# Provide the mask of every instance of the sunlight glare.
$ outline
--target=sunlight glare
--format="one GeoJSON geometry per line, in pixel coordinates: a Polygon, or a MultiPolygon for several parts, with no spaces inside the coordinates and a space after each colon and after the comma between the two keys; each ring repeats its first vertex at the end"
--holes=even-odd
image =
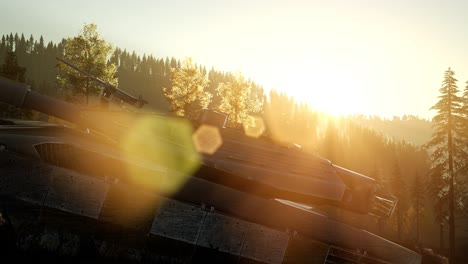
{"type": "Polygon", "coordinates": [[[257,116],[249,116],[249,118],[252,118],[254,123],[254,125],[249,125],[244,123],[243,128],[244,126],[244,131],[247,136],[257,138],[261,136],[264,132],[266,128],[265,125],[265,124],[262,118],[257,116]]]}
{"type": "Polygon", "coordinates": [[[213,155],[223,143],[219,130],[217,127],[209,125],[201,125],[195,132],[192,137],[196,149],[200,152],[206,154],[213,155]]]}
{"type": "Polygon", "coordinates": [[[141,157],[141,166],[131,166],[127,168],[132,179],[136,184],[140,184],[157,190],[165,194],[170,194],[178,191],[192,174],[200,165],[201,159],[192,142],[192,129],[188,121],[181,119],[168,118],[154,115],[156,116],[146,116],[137,121],[125,136],[121,144],[123,149],[127,151],[123,155],[129,160],[135,160],[136,157],[141,157]],[[166,174],[152,173],[162,169],[166,170],[166,174]]]}
{"type": "Polygon", "coordinates": [[[362,98],[360,98],[358,94],[362,94],[362,90],[352,78],[347,78],[343,76],[340,77],[330,74],[320,76],[310,77],[305,76],[303,79],[297,80],[297,84],[291,86],[294,87],[302,87],[291,91],[291,95],[296,98],[299,102],[305,102],[312,108],[335,117],[354,114],[364,111],[362,98]]]}

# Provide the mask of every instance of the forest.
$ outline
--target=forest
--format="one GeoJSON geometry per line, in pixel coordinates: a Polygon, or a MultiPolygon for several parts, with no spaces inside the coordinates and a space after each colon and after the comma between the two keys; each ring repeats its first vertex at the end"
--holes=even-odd
{"type": "MultiPolygon", "coordinates": [[[[450,247],[454,238],[457,255],[463,253],[462,249],[468,248],[468,211],[464,205],[467,201],[466,194],[468,135],[468,86],[460,96],[453,70],[448,69],[441,77],[442,83],[440,101],[432,107],[439,112],[432,120],[425,120],[415,116],[395,117],[391,120],[362,115],[341,117],[332,117],[284,93],[273,90],[267,92],[261,85],[243,77],[241,73],[223,72],[194,63],[189,59],[165,58],[123,50],[117,47],[104,54],[106,72],[89,72],[117,85],[121,89],[136,96],[140,96],[149,102],[144,111],[165,115],[173,113],[195,119],[200,109],[212,109],[229,114],[229,125],[240,129],[256,125],[256,119],[264,120],[266,128],[262,136],[271,138],[279,144],[299,144],[306,151],[328,159],[333,163],[373,178],[398,198],[398,207],[391,219],[383,223],[377,223],[372,219],[360,224],[370,229],[378,229],[380,235],[403,244],[428,247],[445,255],[451,255],[450,247]],[[194,98],[186,102],[178,102],[183,87],[192,87],[185,96],[194,98]]],[[[56,60],[56,56],[73,59],[68,50],[76,38],[62,39],[60,43],[46,42],[43,36],[30,36],[26,38],[21,32],[2,35],[0,42],[0,76],[26,83],[36,92],[84,105],[84,92],[75,90],[80,80],[71,83],[68,73],[56,60]]],[[[38,118],[37,114],[30,111],[17,109],[0,104],[0,118],[38,118]]]]}

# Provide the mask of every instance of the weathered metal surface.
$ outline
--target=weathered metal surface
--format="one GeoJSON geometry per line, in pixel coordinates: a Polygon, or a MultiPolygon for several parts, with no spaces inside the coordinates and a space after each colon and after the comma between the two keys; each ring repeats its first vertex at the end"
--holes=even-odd
{"type": "MultiPolygon", "coordinates": [[[[280,249],[285,242],[283,235],[274,230],[295,229],[298,233],[321,242],[352,250],[365,249],[368,254],[393,263],[420,263],[422,256],[410,250],[343,222],[333,220],[314,211],[274,201],[267,197],[251,192],[252,184],[243,184],[252,180],[257,186],[265,185],[276,188],[289,200],[294,200],[298,195],[318,198],[325,202],[362,213],[367,213],[375,185],[374,180],[354,172],[347,171],[339,173],[329,161],[304,155],[298,151],[276,146],[265,140],[255,142],[242,136],[242,132],[222,128],[223,145],[212,159],[205,159],[216,169],[232,171],[239,180],[228,186],[219,181],[208,181],[192,176],[181,189],[170,198],[193,205],[206,204],[216,207],[216,212],[212,211],[197,219],[202,219],[202,228],[192,232],[197,234],[195,242],[201,251],[213,251],[234,257],[238,254],[243,254],[275,263],[279,257],[266,256],[264,246],[274,241],[280,249]],[[262,228],[252,228],[253,241],[249,240],[249,227],[257,223],[262,228]],[[344,196],[346,190],[350,190],[351,196],[344,196]]],[[[34,147],[42,143],[52,143],[64,137],[71,139],[67,143],[93,152],[97,156],[92,158],[88,170],[76,170],[93,176],[110,175],[119,179],[123,184],[109,184],[104,181],[81,174],[56,168],[58,172],[34,175],[34,168],[17,166],[18,173],[0,175],[2,187],[0,195],[20,201],[28,201],[41,213],[48,210],[56,213],[61,222],[68,222],[60,217],[75,219],[87,229],[82,219],[91,220],[95,223],[125,229],[130,233],[135,233],[139,240],[151,233],[161,200],[147,185],[154,180],[154,176],[166,173],[142,160],[132,160],[120,156],[120,148],[107,138],[118,140],[125,127],[117,126],[108,120],[95,119],[83,114],[77,106],[32,92],[28,87],[0,78],[0,99],[7,103],[40,111],[63,119],[106,135],[106,137],[96,136],[69,128],[59,132],[58,128],[39,131],[37,126],[23,127],[21,136],[7,126],[1,128],[0,149],[22,154],[34,159],[65,167],[70,165],[68,161],[77,161],[77,157],[85,155],[80,151],[69,151],[74,157],[62,162],[52,163],[58,155],[51,159],[38,156],[34,147]],[[109,166],[109,160],[141,168],[139,177],[149,180],[142,184],[131,181],[122,166],[109,166]],[[118,169],[100,171],[99,166],[118,169]]],[[[40,152],[44,155],[51,154],[50,150],[62,153],[61,146],[40,152]]],[[[188,240],[189,235],[180,237],[188,240]]]]}
{"type": "Polygon", "coordinates": [[[5,152],[0,152],[0,195],[4,195],[14,197],[18,199],[33,203],[42,205],[47,194],[51,178],[51,173],[54,167],[40,162],[33,162],[16,155],[12,155],[5,152]]]}
{"type": "MultiPolygon", "coordinates": [[[[277,263],[284,254],[287,244],[281,235],[272,235],[275,231],[268,228],[293,228],[302,234],[328,244],[338,245],[347,248],[357,248],[366,249],[369,254],[380,257],[391,262],[414,263],[420,263],[420,255],[374,235],[333,220],[309,210],[297,208],[278,202],[257,197],[226,187],[198,179],[193,179],[173,198],[178,199],[179,210],[175,210],[176,205],[159,211],[174,210],[173,214],[169,214],[168,223],[177,218],[175,211],[187,210],[202,211],[202,215],[195,218],[198,224],[193,231],[190,242],[198,231],[200,222],[204,217],[205,211],[194,205],[204,203],[216,206],[217,212],[206,212],[205,221],[199,235],[197,245],[219,251],[272,263],[277,263]],[[249,227],[254,223],[262,224],[262,228],[249,231],[249,227]],[[264,234],[257,232],[262,229],[269,231],[264,234]],[[183,204],[179,201],[183,201],[193,205],[183,204]],[[249,236],[259,240],[250,240],[249,236]]],[[[65,175],[56,173],[51,184],[51,189],[46,200],[45,206],[97,219],[100,204],[102,209],[97,220],[142,230],[147,234],[152,232],[161,234],[154,225],[156,214],[161,203],[161,198],[157,196],[131,187],[123,184],[112,184],[103,203],[106,183],[97,179],[72,173],[67,170],[57,169],[65,175]],[[100,193],[99,195],[89,198],[88,193],[100,193]]],[[[189,240],[189,235],[181,235],[178,241],[189,240]]],[[[187,213],[187,217],[193,217],[192,213],[187,213]]],[[[171,229],[175,229],[179,226],[175,224],[171,229]]]]}
{"type": "Polygon", "coordinates": [[[367,256],[366,252],[361,250],[353,251],[333,246],[329,246],[327,251],[327,255],[324,263],[327,264],[343,263],[356,264],[364,263],[365,264],[391,264],[391,263],[380,260],[367,256]]]}
{"type": "Polygon", "coordinates": [[[214,249],[236,255],[239,255],[249,227],[249,223],[235,218],[219,214],[215,212],[207,215],[202,229],[197,244],[201,246],[214,249]]]}
{"type": "Polygon", "coordinates": [[[285,233],[253,223],[247,222],[240,219],[220,214],[217,212],[208,212],[200,207],[183,203],[169,199],[164,199],[161,206],[154,220],[150,233],[161,236],[170,238],[227,253],[267,263],[281,263],[283,259],[288,245],[289,235],[285,233]]]}
{"type": "Polygon", "coordinates": [[[242,250],[241,256],[252,259],[267,263],[282,263],[285,255],[286,250],[288,246],[289,236],[286,232],[282,232],[256,224],[252,223],[249,227],[242,250]]]}
{"type": "Polygon", "coordinates": [[[145,233],[149,233],[156,214],[157,209],[160,205],[160,197],[154,194],[143,191],[121,183],[111,184],[104,202],[99,219],[100,220],[138,230],[145,233]]]}
{"type": "Polygon", "coordinates": [[[412,263],[417,264],[421,262],[421,255],[417,253],[392,242],[341,222],[330,219],[328,217],[311,210],[304,210],[272,200],[268,200],[220,185],[205,181],[192,179],[173,198],[192,203],[196,201],[214,205],[216,209],[226,214],[234,216],[250,222],[261,224],[273,228],[284,229],[288,228],[293,229],[302,234],[324,243],[336,245],[345,248],[366,248],[369,254],[390,262],[403,263],[412,263]],[[373,244],[374,239],[378,240],[379,247],[368,247],[373,244]]]}
{"type": "Polygon", "coordinates": [[[89,217],[96,219],[98,218],[109,187],[109,184],[102,180],[84,175],[68,170],[56,167],[53,174],[53,178],[51,182],[49,191],[45,201],[46,206],[89,217]]]}
{"type": "Polygon", "coordinates": [[[236,134],[229,136],[225,136],[231,129],[222,129],[223,135],[223,144],[214,155],[204,155],[204,161],[213,164],[218,169],[232,173],[240,177],[271,186],[286,191],[337,201],[342,201],[346,186],[338,176],[329,161],[310,155],[300,152],[284,149],[278,146],[271,144],[262,146],[259,140],[252,142],[242,134],[236,134]],[[254,143],[256,147],[252,147],[254,143]]]}
{"type": "Polygon", "coordinates": [[[329,245],[310,238],[294,232],[293,231],[288,242],[288,247],[284,257],[283,263],[286,264],[314,263],[318,263],[323,264],[326,258],[329,247],[329,245]]]}
{"type": "Polygon", "coordinates": [[[195,244],[200,233],[207,212],[201,209],[201,207],[185,204],[175,200],[163,199],[161,201],[161,207],[159,208],[151,228],[150,233],[182,241],[193,244],[195,244]]]}

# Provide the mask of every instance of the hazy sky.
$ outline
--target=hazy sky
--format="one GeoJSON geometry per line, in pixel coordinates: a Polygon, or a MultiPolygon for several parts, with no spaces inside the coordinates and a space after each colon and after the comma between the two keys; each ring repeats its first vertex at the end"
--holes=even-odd
{"type": "Polygon", "coordinates": [[[142,55],[146,53],[159,57],[193,58],[195,62],[224,71],[242,71],[244,75],[267,88],[279,89],[308,102],[313,106],[335,113],[357,112],[387,116],[413,114],[428,118],[433,114],[428,109],[436,102],[444,71],[450,66],[455,72],[459,88],[463,89],[468,78],[468,1],[425,1],[397,0],[389,1],[367,0],[360,1],[268,0],[240,0],[232,1],[210,0],[135,0],[131,1],[109,0],[50,0],[46,1],[0,0],[0,34],[24,33],[27,38],[32,34],[37,39],[41,34],[47,42],[77,35],[85,23],[97,23],[100,34],[114,45],[142,55]]]}

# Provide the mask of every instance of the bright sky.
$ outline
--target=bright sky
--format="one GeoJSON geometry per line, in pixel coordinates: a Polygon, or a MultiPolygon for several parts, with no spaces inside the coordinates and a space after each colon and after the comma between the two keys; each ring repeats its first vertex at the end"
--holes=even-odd
{"type": "Polygon", "coordinates": [[[375,114],[387,117],[395,115],[414,114],[428,119],[434,114],[428,110],[437,100],[444,71],[450,66],[455,71],[459,89],[463,89],[468,77],[468,1],[408,0],[379,1],[375,0],[350,1],[280,0],[168,0],[164,1],[152,0],[87,0],[73,1],[55,0],[41,1],[19,0],[0,0],[1,11],[0,22],[0,34],[24,33],[27,38],[31,34],[38,39],[41,34],[47,42],[77,35],[85,23],[97,23],[100,34],[114,45],[141,54],[151,54],[157,57],[193,58],[195,62],[224,71],[242,71],[244,75],[267,88],[279,89],[308,102],[313,106],[334,113],[354,113],[375,114]]]}

